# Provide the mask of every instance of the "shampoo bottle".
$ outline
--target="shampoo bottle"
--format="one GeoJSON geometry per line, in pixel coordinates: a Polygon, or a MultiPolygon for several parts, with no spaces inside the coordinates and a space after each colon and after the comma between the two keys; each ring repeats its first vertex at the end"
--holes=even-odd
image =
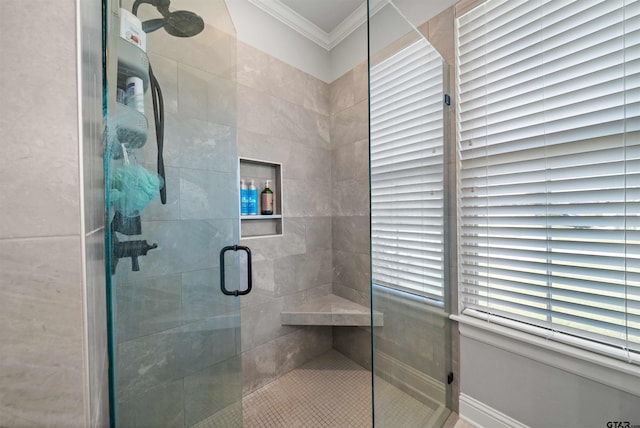
{"type": "Polygon", "coordinates": [[[252,179],[248,187],[248,215],[258,215],[258,191],[255,185],[255,181],[256,180],[252,179]]]}
{"type": "Polygon", "coordinates": [[[273,210],[274,194],[270,188],[271,184],[271,180],[266,180],[264,189],[261,194],[261,215],[273,215],[273,210]]]}
{"type": "Polygon", "coordinates": [[[241,216],[248,215],[249,211],[248,206],[249,208],[249,202],[248,187],[244,179],[241,179],[240,184],[240,191],[241,207],[240,205],[241,211],[241,216]]]}

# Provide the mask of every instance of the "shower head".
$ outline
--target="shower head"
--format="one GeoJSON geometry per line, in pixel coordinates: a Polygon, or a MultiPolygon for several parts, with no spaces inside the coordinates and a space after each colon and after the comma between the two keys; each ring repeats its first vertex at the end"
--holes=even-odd
{"type": "Polygon", "coordinates": [[[169,9],[170,0],[136,0],[133,5],[132,10],[133,15],[137,15],[137,9],[141,3],[147,3],[156,7],[158,11],[162,14],[163,18],[152,19],[142,23],[143,30],[147,33],[153,32],[160,28],[164,28],[169,34],[178,37],[191,37],[200,33],[204,28],[204,22],[202,18],[193,12],[187,11],[178,11],[170,12],[169,9]]]}
{"type": "Polygon", "coordinates": [[[177,11],[169,13],[163,18],[149,20],[142,23],[143,29],[146,33],[152,32],[160,28],[163,28],[170,34],[177,37],[191,37],[200,33],[204,28],[204,22],[202,18],[193,12],[187,11],[177,11]]]}

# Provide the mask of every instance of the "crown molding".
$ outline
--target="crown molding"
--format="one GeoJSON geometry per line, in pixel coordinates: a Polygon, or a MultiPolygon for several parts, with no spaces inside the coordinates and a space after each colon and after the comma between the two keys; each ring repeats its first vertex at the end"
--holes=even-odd
{"type": "MultiPolygon", "coordinates": [[[[260,9],[323,48],[328,51],[332,49],[347,37],[367,20],[367,7],[366,3],[361,5],[344,20],[329,34],[305,18],[282,3],[278,0],[249,0],[249,2],[260,9]]],[[[370,0],[371,4],[371,16],[374,15],[387,4],[387,0],[370,0]]]]}
{"type": "Polygon", "coordinates": [[[249,0],[250,3],[262,10],[291,28],[310,40],[329,51],[329,35],[324,31],[310,21],[283,4],[278,0],[249,0]]]}
{"type": "MultiPolygon", "coordinates": [[[[346,38],[359,27],[367,21],[367,4],[363,3],[353,12],[332,30],[329,34],[329,45],[328,50],[331,50],[346,38]]],[[[371,8],[370,15],[373,16],[387,4],[387,0],[370,0],[370,4],[371,8]]]]}

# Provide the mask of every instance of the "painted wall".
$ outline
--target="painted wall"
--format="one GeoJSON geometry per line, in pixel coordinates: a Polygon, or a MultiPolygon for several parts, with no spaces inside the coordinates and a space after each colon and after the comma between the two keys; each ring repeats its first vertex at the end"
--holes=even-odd
{"type": "Polygon", "coordinates": [[[0,127],[4,154],[0,163],[0,319],[3,327],[0,331],[0,426],[102,426],[109,419],[106,407],[106,356],[104,302],[102,177],[101,50],[101,4],[84,4],[77,11],[75,1],[26,3],[16,0],[4,1],[0,24],[0,81],[3,98],[0,127]],[[24,22],[33,24],[29,37],[24,37],[24,22]],[[76,28],[77,16],[81,17],[85,26],[76,28]],[[81,55],[83,66],[78,70],[76,56],[81,55]],[[81,45],[76,44],[76,32],[82,35],[81,45]]]}
{"type": "MultiPolygon", "coordinates": [[[[532,428],[561,427],[574,428],[596,428],[607,427],[608,421],[628,421],[632,425],[640,422],[640,397],[569,372],[470,337],[462,336],[461,343],[462,393],[532,428]]],[[[463,413],[463,417],[471,416],[463,413]]]]}
{"type": "Polygon", "coordinates": [[[252,4],[247,0],[225,0],[235,26],[238,40],[256,48],[325,82],[333,81],[330,67],[330,52],[314,43],[252,4]]]}

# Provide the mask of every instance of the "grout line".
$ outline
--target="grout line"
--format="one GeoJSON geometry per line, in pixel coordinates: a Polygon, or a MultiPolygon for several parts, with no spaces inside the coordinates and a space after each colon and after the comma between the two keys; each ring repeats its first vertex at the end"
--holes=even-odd
{"type": "Polygon", "coordinates": [[[47,240],[54,240],[64,238],[79,238],[81,239],[85,236],[80,233],[76,234],[64,235],[38,236],[18,237],[0,237],[0,242],[5,241],[26,241],[47,240]]]}

